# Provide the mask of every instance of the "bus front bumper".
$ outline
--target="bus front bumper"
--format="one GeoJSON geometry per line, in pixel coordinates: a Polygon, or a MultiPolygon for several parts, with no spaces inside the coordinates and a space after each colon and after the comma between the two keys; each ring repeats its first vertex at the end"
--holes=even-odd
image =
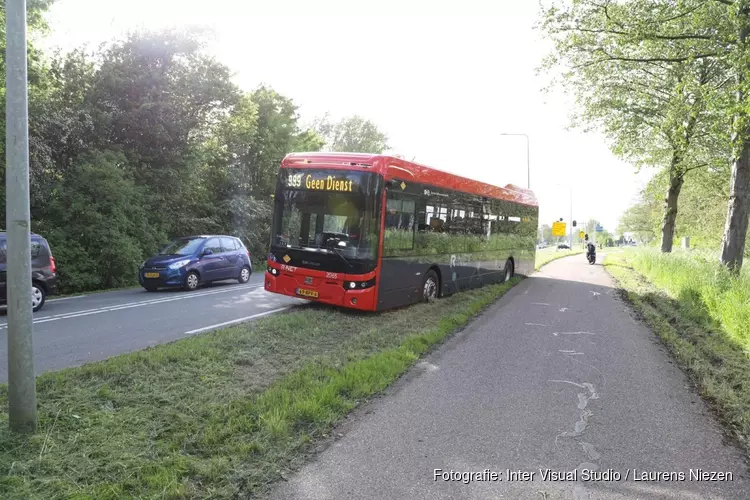
{"type": "Polygon", "coordinates": [[[316,271],[311,271],[310,275],[287,273],[275,268],[269,268],[265,274],[265,291],[327,304],[360,310],[371,311],[376,310],[377,296],[374,273],[362,276],[348,275],[341,275],[346,279],[329,279],[318,276],[312,275],[316,271]],[[356,284],[354,288],[344,286],[353,282],[356,284]],[[271,269],[275,269],[277,274],[273,274],[271,269]],[[361,288],[363,281],[367,287],[361,288]]]}

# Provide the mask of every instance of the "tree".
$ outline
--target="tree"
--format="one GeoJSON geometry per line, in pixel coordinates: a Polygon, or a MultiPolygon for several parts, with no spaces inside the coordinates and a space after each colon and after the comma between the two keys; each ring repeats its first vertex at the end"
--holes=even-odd
{"type": "MultiPolygon", "coordinates": [[[[691,246],[709,248],[719,248],[722,240],[723,221],[726,215],[725,203],[728,197],[728,182],[730,173],[729,164],[716,169],[708,167],[691,171],[688,175],[688,180],[681,195],[680,212],[677,217],[675,233],[676,237],[691,236],[691,246]]],[[[634,232],[640,241],[652,241],[658,233],[661,215],[659,199],[668,182],[666,172],[662,172],[651,179],[632,206],[623,214],[617,232],[634,232]]]]}
{"type": "Polygon", "coordinates": [[[370,121],[356,115],[341,120],[335,123],[331,123],[328,114],[314,122],[313,128],[326,142],[326,150],[340,152],[355,152],[380,154],[388,149],[387,136],[378,130],[377,126],[370,121]]]}
{"type": "MultiPolygon", "coordinates": [[[[245,93],[231,82],[229,68],[205,54],[200,31],[137,32],[106,44],[90,54],[79,49],[68,54],[52,53],[46,58],[36,51],[29,61],[30,148],[32,199],[32,228],[48,237],[59,263],[60,291],[71,292],[134,284],[138,264],[168,239],[187,234],[206,233],[232,234],[242,238],[254,256],[263,258],[269,240],[271,217],[279,167],[285,155],[294,151],[317,151],[327,143],[314,129],[301,127],[295,103],[266,85],[245,93]]],[[[29,27],[44,26],[34,9],[51,3],[45,0],[29,0],[29,27]]],[[[365,125],[358,130],[365,137],[375,137],[365,125]]],[[[0,198],[4,198],[4,181],[0,187],[0,198]]]]}
{"type": "Polygon", "coordinates": [[[105,46],[90,97],[96,112],[97,142],[94,146],[99,149],[117,149],[125,154],[135,182],[146,189],[146,202],[151,223],[160,231],[173,235],[177,228],[185,226],[183,220],[196,184],[195,172],[190,163],[196,145],[209,134],[211,125],[233,107],[240,97],[240,92],[231,81],[229,69],[202,52],[203,42],[198,32],[157,32],[132,33],[123,40],[105,46]]]}
{"type": "Polygon", "coordinates": [[[579,0],[564,6],[552,5],[544,9],[541,29],[555,42],[555,51],[542,65],[546,70],[561,66],[566,69],[561,82],[564,87],[573,91],[580,109],[572,124],[601,128],[609,139],[614,153],[640,166],[655,165],[666,169],[669,181],[665,191],[661,229],[661,248],[664,253],[671,251],[674,238],[678,199],[688,172],[714,161],[711,132],[724,115],[707,103],[727,93],[727,66],[723,60],[714,58],[715,41],[706,25],[701,33],[684,35],[691,25],[685,16],[673,17],[673,1],[633,0],[624,2],[579,0]]]}
{"type": "MultiPolygon", "coordinates": [[[[41,51],[35,47],[33,35],[45,32],[48,28],[44,16],[54,0],[27,0],[27,26],[29,34],[27,63],[28,67],[29,133],[30,175],[32,203],[39,190],[35,184],[39,177],[41,168],[37,159],[40,147],[46,143],[38,137],[37,124],[40,118],[44,119],[45,115],[39,112],[40,105],[46,96],[48,90],[50,73],[48,67],[41,51]]],[[[6,24],[5,1],[0,6],[0,76],[5,83],[5,62],[6,52],[5,39],[6,24]]],[[[0,143],[0,212],[4,222],[5,218],[5,143],[4,138],[0,143]]],[[[0,135],[5,138],[5,87],[4,82],[0,87],[0,135]]]]}
{"type": "Polygon", "coordinates": [[[254,91],[243,95],[229,113],[218,121],[213,132],[202,145],[199,157],[204,159],[199,171],[201,192],[198,198],[200,207],[193,209],[191,213],[201,214],[201,221],[206,224],[219,227],[243,239],[254,255],[263,255],[270,236],[270,224],[272,212],[272,195],[275,191],[279,167],[285,155],[293,151],[317,151],[323,145],[323,141],[313,130],[300,128],[296,107],[292,101],[266,86],[262,86],[254,91]]]}
{"type": "Polygon", "coordinates": [[[735,10],[731,25],[737,37],[733,44],[732,64],[736,81],[736,101],[733,110],[734,121],[732,142],[733,155],[728,206],[720,258],[722,263],[735,273],[739,273],[743,263],[750,210],[750,113],[747,108],[747,100],[750,95],[750,50],[748,46],[750,34],[750,0],[716,0],[735,10]]]}
{"type": "Polygon", "coordinates": [[[548,243],[553,240],[552,230],[551,226],[547,224],[544,224],[539,228],[541,241],[548,243]]]}
{"type": "Polygon", "coordinates": [[[81,51],[74,51],[65,55],[56,54],[49,64],[44,78],[40,78],[38,85],[30,88],[29,99],[29,116],[31,206],[32,214],[37,215],[46,208],[54,185],[64,175],[75,159],[95,142],[97,132],[94,119],[94,110],[88,99],[94,82],[95,68],[89,55],[81,51]]]}
{"type": "Polygon", "coordinates": [[[629,208],[621,217],[617,230],[620,234],[631,233],[638,235],[639,239],[650,241],[654,238],[657,233],[654,229],[654,216],[655,208],[658,212],[658,206],[654,206],[655,204],[641,200],[629,208]]]}
{"type": "Polygon", "coordinates": [[[135,183],[126,164],[127,158],[121,153],[93,151],[82,156],[72,164],[64,179],[55,185],[55,195],[50,202],[45,219],[36,223],[36,230],[48,238],[60,263],[59,274],[67,289],[77,291],[117,287],[131,284],[144,254],[153,252],[164,236],[154,232],[148,221],[142,201],[144,193],[135,183]]]}

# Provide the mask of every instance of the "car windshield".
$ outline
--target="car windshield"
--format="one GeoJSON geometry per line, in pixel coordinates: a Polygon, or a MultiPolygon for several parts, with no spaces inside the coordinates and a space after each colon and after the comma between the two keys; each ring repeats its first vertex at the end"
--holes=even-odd
{"type": "Polygon", "coordinates": [[[276,198],[277,208],[273,231],[273,245],[332,253],[337,253],[346,258],[374,258],[377,245],[377,226],[374,218],[366,213],[364,196],[358,193],[338,193],[314,192],[291,189],[283,189],[278,192],[276,198]]]}
{"type": "Polygon", "coordinates": [[[172,242],[159,252],[160,255],[181,255],[185,256],[194,254],[204,240],[204,238],[182,238],[172,242]]]}

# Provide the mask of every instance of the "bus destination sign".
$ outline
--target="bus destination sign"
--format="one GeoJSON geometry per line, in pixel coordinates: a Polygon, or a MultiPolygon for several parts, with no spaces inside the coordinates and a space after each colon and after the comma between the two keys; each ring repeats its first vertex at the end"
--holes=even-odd
{"type": "Polygon", "coordinates": [[[288,175],[286,179],[286,187],[291,188],[321,191],[343,192],[348,193],[353,192],[359,186],[354,184],[354,179],[348,178],[343,178],[330,174],[321,172],[317,173],[293,173],[288,175]]]}

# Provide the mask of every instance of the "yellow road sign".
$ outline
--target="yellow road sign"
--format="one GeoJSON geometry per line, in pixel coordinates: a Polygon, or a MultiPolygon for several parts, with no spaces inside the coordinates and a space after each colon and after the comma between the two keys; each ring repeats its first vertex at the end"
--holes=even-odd
{"type": "Polygon", "coordinates": [[[580,231],[579,234],[579,238],[582,239],[584,238],[585,234],[585,232],[584,231],[580,231]]]}
{"type": "Polygon", "coordinates": [[[557,221],[553,222],[552,229],[552,235],[555,236],[565,236],[566,234],[566,223],[557,221]]]}

